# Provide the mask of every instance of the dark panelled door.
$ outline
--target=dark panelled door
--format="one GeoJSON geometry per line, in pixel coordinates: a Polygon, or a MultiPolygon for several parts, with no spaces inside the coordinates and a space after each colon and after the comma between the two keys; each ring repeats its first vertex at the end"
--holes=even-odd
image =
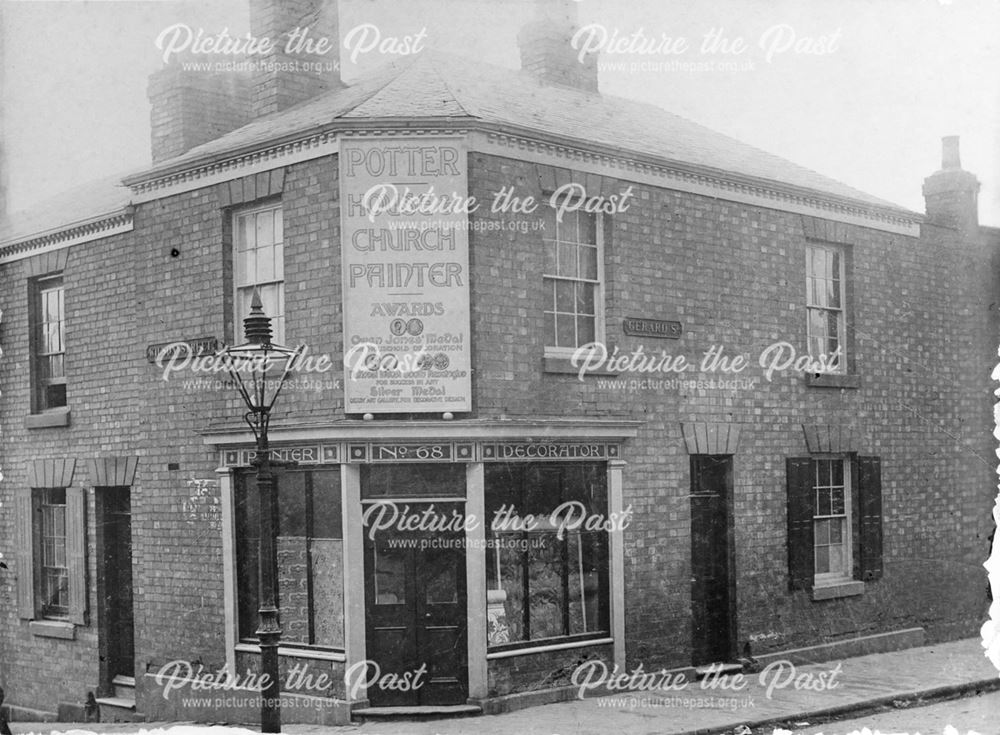
{"type": "MultiPolygon", "coordinates": [[[[460,532],[424,533],[378,530],[373,541],[365,534],[366,619],[367,658],[377,665],[383,684],[368,687],[368,698],[372,706],[416,706],[465,704],[467,700],[467,619],[464,534],[460,532]],[[407,686],[407,677],[420,686],[407,686]]],[[[411,512],[422,513],[425,506],[409,502],[411,512]]]]}
{"type": "Polygon", "coordinates": [[[104,509],[104,546],[105,596],[103,602],[107,622],[108,640],[108,678],[118,676],[134,677],[134,634],[130,490],[126,486],[103,489],[104,509]]]}
{"type": "Polygon", "coordinates": [[[692,665],[699,665],[730,660],[734,655],[735,620],[732,569],[732,456],[692,455],[691,530],[692,574],[691,594],[692,614],[692,665]]]}

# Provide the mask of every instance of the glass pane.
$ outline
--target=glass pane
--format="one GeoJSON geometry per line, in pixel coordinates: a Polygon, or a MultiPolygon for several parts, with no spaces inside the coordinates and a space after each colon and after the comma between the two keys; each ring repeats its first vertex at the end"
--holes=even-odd
{"type": "Polygon", "coordinates": [[[524,580],[521,551],[517,543],[521,540],[516,534],[499,535],[496,539],[498,555],[494,559],[505,596],[504,603],[504,611],[509,633],[509,640],[512,642],[525,640],[523,595],[524,591],[524,580]]]}
{"type": "Polygon", "coordinates": [[[826,321],[825,326],[826,330],[825,335],[832,338],[839,337],[839,313],[834,311],[829,311],[825,313],[826,317],[826,321]]]}
{"type": "Polygon", "coordinates": [[[812,305],[823,305],[816,302],[819,297],[817,292],[818,290],[817,286],[818,280],[812,277],[807,277],[807,304],[812,305]]]}
{"type": "Polygon", "coordinates": [[[543,243],[545,259],[543,273],[549,275],[558,275],[556,255],[556,244],[554,240],[545,240],[543,243]]]}
{"type": "Polygon", "coordinates": [[[597,247],[580,247],[581,273],[581,277],[592,280],[598,280],[598,268],[597,247]]]}
{"type": "Polygon", "coordinates": [[[810,309],[808,313],[808,333],[810,337],[827,337],[826,327],[827,325],[826,317],[827,311],[820,309],[810,309]]]}
{"type": "Polygon", "coordinates": [[[425,554],[424,563],[421,568],[421,573],[425,580],[425,599],[427,604],[446,604],[458,602],[458,589],[455,559],[455,552],[448,550],[430,550],[425,554]]]}
{"type": "Polygon", "coordinates": [[[561,220],[556,222],[557,239],[561,242],[574,242],[576,233],[576,223],[573,213],[563,213],[561,220]]]}
{"type": "Polygon", "coordinates": [[[840,460],[835,460],[830,462],[831,468],[831,485],[843,486],[844,482],[844,462],[840,460]]]}
{"type": "Polygon", "coordinates": [[[374,551],[375,557],[375,574],[374,578],[376,605],[405,604],[406,600],[405,586],[406,582],[406,551],[376,547],[374,551]]]}
{"type": "Polygon", "coordinates": [[[838,250],[828,251],[829,277],[830,279],[839,281],[840,275],[840,267],[841,255],[838,250]]]}
{"type": "Polygon", "coordinates": [[[593,315],[595,313],[594,294],[597,287],[593,284],[578,282],[576,284],[576,312],[579,314],[593,315]]]}
{"type": "Polygon", "coordinates": [[[248,239],[251,235],[248,232],[248,221],[249,217],[245,215],[241,215],[236,218],[236,235],[237,249],[242,252],[252,246],[248,239]]]}
{"type": "Polygon", "coordinates": [[[237,285],[250,285],[256,282],[257,264],[257,250],[248,250],[239,254],[237,259],[240,263],[237,269],[240,279],[237,285]]]}
{"type": "Polygon", "coordinates": [[[586,243],[597,243],[596,230],[596,215],[589,213],[579,213],[579,242],[586,243]]]}
{"type": "Polygon", "coordinates": [[[258,292],[260,296],[264,313],[268,316],[272,317],[280,316],[281,312],[279,305],[279,284],[272,284],[258,287],[258,292]]]}
{"type": "Polygon", "coordinates": [[[831,501],[830,494],[830,489],[827,487],[819,487],[816,491],[816,511],[815,515],[824,516],[830,514],[830,505],[831,501]]]}
{"type": "Polygon", "coordinates": [[[559,275],[572,278],[578,277],[577,254],[577,245],[560,242],[558,246],[559,268],[559,275]]]}
{"type": "Polygon", "coordinates": [[[64,359],[64,355],[59,354],[57,355],[53,355],[47,358],[48,368],[48,379],[61,379],[65,377],[64,359]]]}
{"type": "Polygon", "coordinates": [[[835,544],[840,544],[843,540],[843,528],[844,520],[838,520],[836,521],[827,521],[830,525],[830,543],[835,544]]]}
{"type": "Polygon", "coordinates": [[[274,243],[283,243],[283,212],[280,207],[273,212],[274,232],[274,243]]]}
{"type": "Polygon", "coordinates": [[[845,571],[844,566],[844,551],[842,545],[831,545],[828,549],[828,563],[829,567],[828,571],[835,572],[841,572],[845,571]]]}
{"type": "Polygon", "coordinates": [[[273,247],[274,267],[274,280],[284,280],[284,248],[283,244],[279,243],[273,247]]]}
{"type": "Polygon", "coordinates": [[[544,344],[548,346],[556,346],[556,337],[555,324],[556,318],[554,312],[544,312],[544,329],[545,333],[544,338],[544,344]]]}
{"type": "Polygon", "coordinates": [[[555,281],[556,295],[556,310],[560,312],[571,313],[575,312],[574,282],[570,281],[555,281]]]}
{"type": "MultiPolygon", "coordinates": [[[[309,599],[306,593],[308,589],[309,549],[308,538],[302,533],[287,533],[283,528],[276,539],[278,593],[283,640],[300,643],[308,643],[310,639],[309,622],[309,599]]],[[[279,502],[279,513],[284,521],[286,512],[283,496],[279,502]]]]}
{"type": "Polygon", "coordinates": [[[256,244],[258,248],[268,246],[274,243],[273,214],[271,211],[257,212],[256,219],[256,232],[257,240],[256,244]]]}
{"type": "Polygon", "coordinates": [[[265,246],[258,248],[257,252],[256,267],[257,265],[256,278],[256,282],[270,282],[276,280],[275,276],[274,259],[274,250],[273,246],[265,246]]]}
{"type": "Polygon", "coordinates": [[[829,557],[829,547],[824,546],[815,548],[815,573],[820,574],[830,572],[829,557]]]}
{"type": "Polygon", "coordinates": [[[806,266],[807,278],[814,278],[817,274],[815,268],[815,257],[816,249],[812,247],[806,247],[806,266]]]}
{"type": "Polygon", "coordinates": [[[817,275],[821,278],[825,279],[830,277],[830,264],[829,253],[826,249],[820,248],[817,250],[816,261],[817,275]]]}
{"type": "Polygon", "coordinates": [[[313,523],[312,538],[341,539],[343,534],[342,530],[340,476],[339,471],[317,470],[312,473],[313,483],[312,495],[313,523]]]}
{"type": "Polygon", "coordinates": [[[833,308],[841,308],[840,288],[840,284],[839,280],[828,280],[823,282],[825,285],[825,300],[824,304],[833,308]]]}
{"type": "Polygon", "coordinates": [[[582,316],[577,319],[579,345],[595,342],[595,319],[592,317],[582,316]]]}
{"type": "Polygon", "coordinates": [[[305,472],[288,472],[280,474],[277,478],[278,504],[278,521],[277,536],[282,537],[306,537],[306,518],[307,514],[305,488],[305,472]]]}
{"type": "Polygon", "coordinates": [[[831,490],[831,513],[835,515],[845,513],[844,490],[842,487],[831,490]]]}
{"type": "Polygon", "coordinates": [[[814,543],[818,546],[828,545],[830,542],[830,521],[826,520],[820,520],[815,522],[815,536],[814,543]]]}
{"type": "Polygon", "coordinates": [[[556,314],[556,334],[557,340],[556,345],[566,347],[577,347],[575,332],[575,319],[573,315],[561,314],[556,314]]]}
{"type": "Polygon", "coordinates": [[[568,634],[582,633],[587,631],[587,609],[585,604],[583,584],[584,572],[583,546],[579,532],[568,532],[566,537],[568,580],[567,589],[569,620],[569,627],[568,634]]]}
{"type": "Polygon", "coordinates": [[[556,540],[554,532],[543,534],[533,534],[528,553],[530,639],[536,639],[564,635],[563,618],[562,565],[561,554],[563,542],[556,540]]]}

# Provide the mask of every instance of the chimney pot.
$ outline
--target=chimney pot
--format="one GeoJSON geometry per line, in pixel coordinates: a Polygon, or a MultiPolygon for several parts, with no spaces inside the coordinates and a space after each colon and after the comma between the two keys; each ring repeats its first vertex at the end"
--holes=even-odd
{"type": "Polygon", "coordinates": [[[959,136],[946,136],[942,138],[942,170],[961,169],[959,146],[959,136]]]}

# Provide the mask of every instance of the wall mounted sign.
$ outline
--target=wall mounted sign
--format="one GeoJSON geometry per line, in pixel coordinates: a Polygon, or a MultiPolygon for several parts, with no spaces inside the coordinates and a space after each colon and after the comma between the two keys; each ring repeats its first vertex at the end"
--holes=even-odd
{"type": "MultiPolygon", "coordinates": [[[[281,446],[269,448],[270,458],[275,461],[288,462],[294,462],[300,464],[336,464],[339,460],[338,445],[300,445],[298,446],[281,446]]],[[[250,466],[257,454],[255,448],[222,449],[221,456],[221,464],[225,467],[243,467],[250,466]]]]}
{"type": "Polygon", "coordinates": [[[482,461],[539,460],[559,461],[564,460],[603,460],[619,458],[619,445],[600,442],[503,442],[501,443],[482,443],[481,448],[482,461]]]}
{"type": "Polygon", "coordinates": [[[471,411],[469,274],[468,269],[467,154],[463,137],[346,137],[341,139],[338,159],[341,231],[345,372],[345,412],[350,413],[396,413],[463,412],[471,411]]]}
{"type": "Polygon", "coordinates": [[[632,336],[640,336],[653,338],[676,339],[680,338],[682,334],[682,324],[678,321],[672,321],[629,317],[625,317],[622,322],[624,334],[632,336]]]}
{"type": "Polygon", "coordinates": [[[348,446],[347,454],[349,462],[369,462],[373,463],[390,462],[442,462],[473,461],[475,457],[475,445],[471,443],[437,442],[413,443],[371,442],[373,443],[353,443],[348,446]]]}
{"type": "Polygon", "coordinates": [[[188,353],[181,354],[186,348],[196,357],[212,355],[218,352],[220,348],[220,341],[215,337],[203,337],[198,339],[176,340],[169,342],[149,345],[146,349],[146,359],[151,363],[156,363],[159,355],[164,363],[175,356],[182,358],[188,353]]]}

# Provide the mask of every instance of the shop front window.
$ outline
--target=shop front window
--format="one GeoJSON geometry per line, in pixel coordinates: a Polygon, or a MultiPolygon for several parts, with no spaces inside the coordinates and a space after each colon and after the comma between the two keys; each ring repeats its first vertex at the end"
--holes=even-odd
{"type": "MultiPolygon", "coordinates": [[[[277,546],[278,596],[283,644],[337,648],[343,648],[343,555],[340,476],[339,468],[275,471],[278,500],[277,546]]],[[[246,642],[256,642],[259,598],[258,575],[259,522],[260,502],[254,471],[250,470],[237,475],[235,508],[239,638],[246,642]]]]}
{"type": "Polygon", "coordinates": [[[486,465],[485,472],[486,517],[488,540],[487,559],[489,646],[526,646],[535,641],[572,637],[599,637],[609,632],[609,595],[608,530],[595,530],[608,513],[605,465],[598,463],[552,464],[508,464],[486,465]]]}

